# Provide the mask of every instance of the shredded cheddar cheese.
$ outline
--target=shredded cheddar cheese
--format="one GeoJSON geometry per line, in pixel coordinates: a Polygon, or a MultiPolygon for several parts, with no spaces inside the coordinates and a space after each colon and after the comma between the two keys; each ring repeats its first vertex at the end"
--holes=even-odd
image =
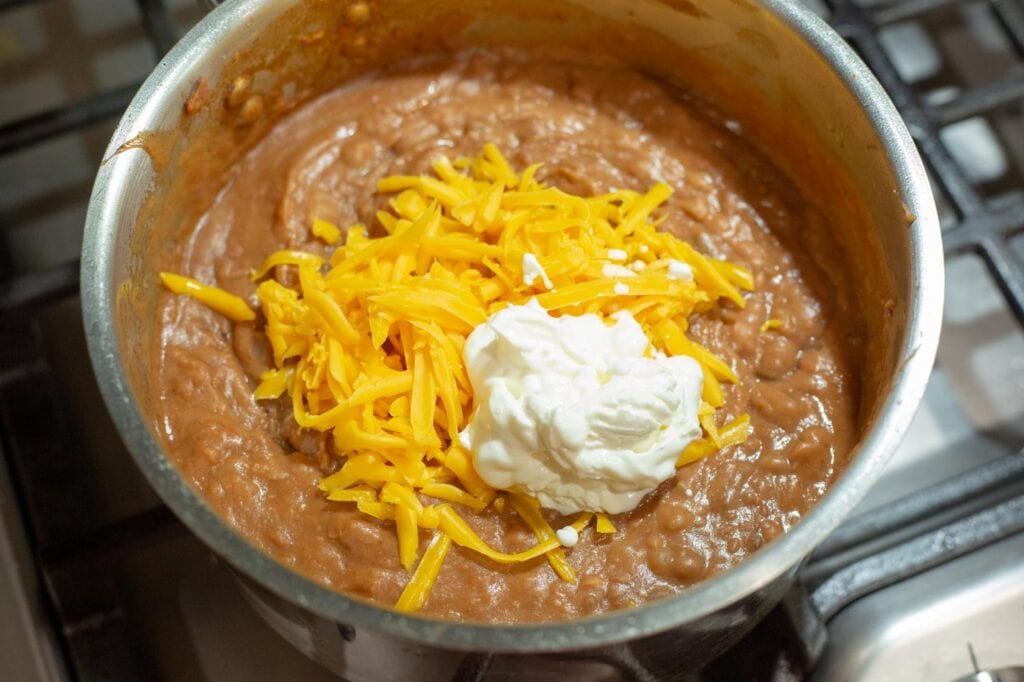
{"type": "Polygon", "coordinates": [[[609,518],[604,514],[598,514],[595,526],[596,533],[608,534],[615,533],[617,529],[609,518]]]}
{"type": "Polygon", "coordinates": [[[174,293],[192,296],[217,312],[234,321],[250,321],[255,319],[255,313],[248,306],[243,299],[218,288],[202,284],[195,279],[171,273],[161,272],[160,278],[165,287],[174,293]]]}
{"type": "MultiPolygon", "coordinates": [[[[545,542],[555,537],[555,532],[543,516],[538,501],[534,498],[519,494],[512,493],[509,497],[511,504],[518,514],[531,529],[539,542],[545,542]]],[[[562,549],[556,548],[547,553],[548,561],[557,574],[564,580],[568,582],[575,582],[575,572],[569,564],[562,549]]]]}
{"type": "Polygon", "coordinates": [[[422,607],[438,574],[451,545],[451,537],[443,533],[437,533],[426,550],[411,580],[407,584],[395,606],[396,610],[410,612],[418,610],[422,607]]]}
{"type": "MultiPolygon", "coordinates": [[[[517,173],[494,145],[488,144],[477,157],[434,161],[432,176],[389,176],[379,181],[377,191],[391,196],[387,209],[375,215],[384,236],[371,238],[363,226],[353,225],[328,259],[298,250],[273,252],[253,275],[276,368],[263,374],[254,396],[262,401],[287,396],[299,427],[328,433],[340,467],[318,484],[329,501],[353,505],[362,513],[396,526],[399,563],[413,574],[395,607],[404,612],[422,608],[452,543],[502,564],[528,561],[544,556],[561,579],[571,582],[577,577],[554,530],[544,517],[537,500],[518,491],[496,491],[474,471],[471,454],[460,447],[457,436],[472,416],[473,394],[461,354],[467,336],[497,310],[535,298],[555,315],[630,311],[651,341],[650,352],[691,355],[702,367],[705,379],[699,418],[706,435],[680,453],[679,467],[746,438],[750,422],[746,414],[719,428],[714,413],[725,403],[721,383],[739,380],[727,363],[686,336],[689,315],[711,309],[723,298],[742,308],[742,291],[753,288],[752,274],[741,266],[708,258],[671,234],[658,231],[655,212],[671,196],[672,188],[660,182],[645,193],[620,190],[592,197],[574,196],[536,180],[539,163],[517,173]],[[488,546],[460,515],[504,512],[507,502],[533,533],[537,543],[522,551],[504,551],[488,546]],[[539,290],[524,281],[523,263],[528,253],[540,264],[551,283],[539,290]],[[693,280],[668,277],[673,261],[691,267],[693,280]],[[279,268],[290,268],[292,286],[266,276],[279,268]],[[434,536],[420,557],[420,537],[425,530],[434,536]],[[633,263],[630,272],[620,272],[625,261],[633,263]]],[[[190,294],[233,319],[253,319],[243,301],[218,290],[180,286],[176,275],[162,275],[168,288],[190,294]]],[[[339,228],[318,218],[310,232],[331,246],[342,239],[339,228]]],[[[598,513],[595,533],[616,533],[612,520],[598,513]]],[[[596,516],[585,512],[570,525],[581,532],[596,516]]]]}
{"type": "Polygon", "coordinates": [[[329,245],[333,245],[337,244],[341,236],[341,230],[333,224],[327,221],[318,218],[313,221],[311,229],[311,233],[329,245]]]}

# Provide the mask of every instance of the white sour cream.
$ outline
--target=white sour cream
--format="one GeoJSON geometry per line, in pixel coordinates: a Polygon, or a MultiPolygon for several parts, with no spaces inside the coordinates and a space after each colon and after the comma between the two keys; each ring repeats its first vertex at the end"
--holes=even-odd
{"type": "Polygon", "coordinates": [[[544,287],[550,290],[553,286],[551,281],[543,267],[535,255],[531,253],[525,253],[522,260],[523,282],[528,286],[536,286],[539,278],[544,287]]]}
{"type": "Polygon", "coordinates": [[[602,265],[602,276],[610,278],[621,277],[632,277],[636,276],[635,271],[624,266],[612,263],[606,263],[602,265]]]}
{"type": "Polygon", "coordinates": [[[667,275],[668,279],[672,280],[693,281],[693,269],[687,264],[671,258],[668,263],[668,270],[667,275]]]}
{"type": "Polygon", "coordinates": [[[578,532],[572,525],[557,529],[556,534],[562,546],[569,548],[575,547],[578,542],[579,538],[578,532]]]}
{"type": "Polygon", "coordinates": [[[507,306],[475,329],[465,343],[464,356],[478,407],[459,440],[472,454],[476,470],[487,483],[498,488],[525,491],[535,495],[543,506],[566,514],[579,511],[624,512],[636,507],[644,496],[673,474],[676,460],[688,443],[701,435],[697,414],[703,380],[700,366],[689,357],[643,357],[650,342],[629,312],[616,313],[611,326],[595,315],[553,317],[534,299],[525,305],[507,306]]]}

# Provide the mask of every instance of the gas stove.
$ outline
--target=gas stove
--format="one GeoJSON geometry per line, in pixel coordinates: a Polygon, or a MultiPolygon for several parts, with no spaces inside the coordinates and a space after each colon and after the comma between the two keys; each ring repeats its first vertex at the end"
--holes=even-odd
{"type": "MultiPolygon", "coordinates": [[[[155,63],[204,12],[196,0],[0,0],[0,605],[0,677],[21,680],[336,680],[282,639],[255,613],[229,571],[164,508],[137,471],[106,414],[88,364],[77,296],[78,256],[89,188],[118,116],[155,63]]],[[[754,632],[713,665],[691,676],[696,680],[1024,680],[1024,343],[1024,2],[1020,0],[806,0],[865,58],[900,109],[928,167],[941,216],[947,260],[947,304],[938,359],[920,410],[903,445],[857,513],[828,538],[801,569],[798,585],[754,632]]],[[[455,679],[514,679],[515,663],[499,656],[473,655],[457,663],[455,679]]],[[[610,659],[599,679],[650,679],[649,674],[610,659]]],[[[565,678],[553,659],[551,676],[565,678]]]]}

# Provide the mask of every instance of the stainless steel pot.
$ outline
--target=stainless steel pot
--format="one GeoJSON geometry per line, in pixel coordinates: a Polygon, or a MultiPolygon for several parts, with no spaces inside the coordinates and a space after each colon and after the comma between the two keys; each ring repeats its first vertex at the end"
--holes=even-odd
{"type": "Polygon", "coordinates": [[[867,347],[865,429],[845,473],[824,499],[797,527],[736,568],[673,597],[626,611],[565,623],[510,627],[456,623],[400,614],[324,589],[259,552],[209,509],[165,457],[147,398],[147,346],[153,332],[153,307],[161,253],[195,217],[175,214],[174,197],[185,191],[212,192],[223,169],[274,120],[272,114],[381,62],[344,51],[307,56],[289,36],[331,21],[347,22],[346,45],[365,51],[366,42],[341,3],[295,0],[231,0],[211,13],[160,63],[136,96],[117,129],[96,181],[88,213],[82,264],[83,308],[91,356],[105,400],[124,440],[152,485],[184,523],[246,578],[248,593],[270,622],[307,653],[349,678],[378,678],[408,674],[423,678],[449,676],[469,650],[544,655],[560,652],[561,664],[543,658],[542,668],[561,677],[566,661],[586,656],[627,669],[670,677],[700,666],[742,635],[781,597],[801,560],[846,516],[876,478],[907,427],[923,391],[936,350],[941,314],[943,267],[938,223],[925,172],[907,130],[883,90],[847,45],[811,12],[784,0],[701,0],[587,0],[438,2],[372,1],[368,35],[388,35],[400,43],[424,26],[446,27],[440,44],[591,42],[604,36],[604,48],[707,96],[727,114],[736,113],[751,138],[772,149],[777,162],[813,193],[826,197],[845,252],[866,283],[860,295],[873,332],[867,347]],[[218,113],[239,73],[250,73],[266,115],[249,128],[220,131],[218,113]],[[203,150],[210,165],[202,177],[182,178],[181,159],[203,150]],[[187,114],[182,103],[194,92],[201,110],[187,114]],[[203,96],[200,79],[205,79],[211,96],[203,96]]]}

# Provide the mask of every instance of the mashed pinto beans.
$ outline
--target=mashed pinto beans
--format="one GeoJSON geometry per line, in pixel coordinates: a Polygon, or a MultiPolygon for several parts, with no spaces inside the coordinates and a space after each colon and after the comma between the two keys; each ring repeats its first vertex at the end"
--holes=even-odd
{"type": "MultiPolygon", "coordinates": [[[[519,168],[532,159],[546,161],[538,177],[573,193],[590,194],[618,187],[641,189],[661,180],[675,187],[662,224],[708,254],[749,266],[758,280],[745,308],[693,320],[693,336],[733,365],[742,382],[726,388],[726,415],[752,412],[753,434],[747,442],[683,469],[632,513],[615,518],[619,533],[581,541],[567,556],[580,579],[575,585],[561,582],[543,560],[506,568],[453,548],[424,608],[427,614],[466,620],[526,622],[569,618],[636,604],[666,595],[730,567],[794,524],[840,472],[854,435],[857,385],[843,359],[852,322],[842,282],[828,280],[840,273],[835,246],[803,239],[807,224],[821,220],[777,170],[692,101],[635,72],[606,65],[574,64],[513,53],[475,53],[407,65],[321,97],[286,119],[238,165],[232,179],[181,247],[181,272],[247,297],[254,290],[248,276],[267,253],[281,248],[323,249],[308,232],[315,217],[340,225],[373,223],[376,181],[385,175],[426,173],[435,154],[471,155],[489,140],[498,144],[519,168]],[[812,245],[821,269],[800,248],[812,245]],[[761,332],[770,317],[781,325],[761,332]]],[[[215,510],[267,553],[334,589],[393,605],[409,577],[397,560],[393,528],[323,499],[315,484],[333,465],[327,441],[315,434],[299,432],[284,406],[256,405],[251,396],[259,373],[273,365],[262,332],[250,323],[232,324],[187,299],[168,295],[162,300],[159,396],[161,424],[170,454],[215,510]]],[[[534,536],[513,514],[491,510],[466,518],[485,542],[510,552],[533,546],[534,536]]],[[[556,529],[566,522],[551,516],[556,529]]]]}

